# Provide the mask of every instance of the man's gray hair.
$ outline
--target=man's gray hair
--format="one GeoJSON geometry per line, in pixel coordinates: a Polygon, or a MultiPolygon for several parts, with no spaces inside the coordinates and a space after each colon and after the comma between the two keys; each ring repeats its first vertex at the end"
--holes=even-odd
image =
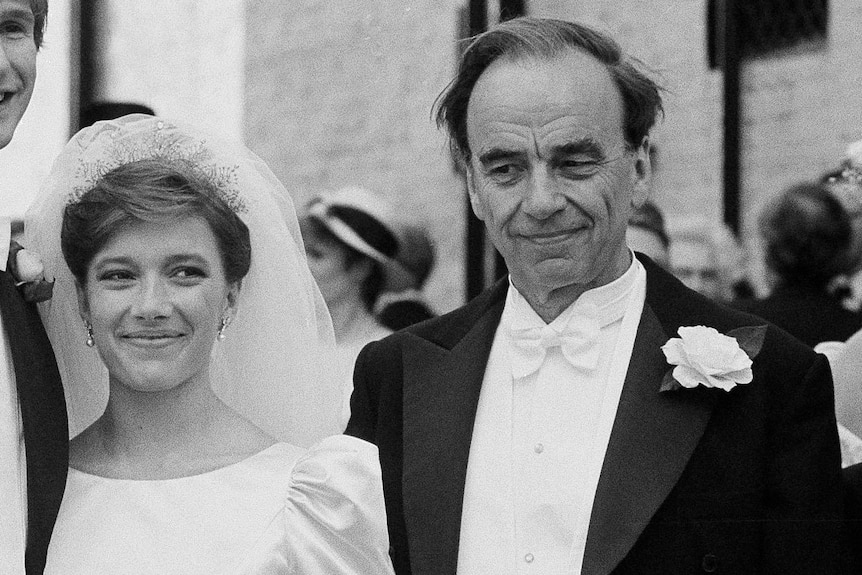
{"type": "Polygon", "coordinates": [[[618,43],[610,37],[582,24],[552,19],[518,18],[500,24],[472,39],[461,60],[456,76],[438,97],[435,103],[437,125],[448,130],[452,152],[465,161],[471,157],[467,135],[467,108],[472,91],[479,78],[492,63],[501,58],[521,59],[533,57],[552,59],[573,50],[584,51],[604,64],[620,92],[624,107],[623,130],[627,143],[633,147],[639,146],[663,111],[660,93],[663,89],[643,71],[645,65],[635,58],[624,53],[618,43]]]}

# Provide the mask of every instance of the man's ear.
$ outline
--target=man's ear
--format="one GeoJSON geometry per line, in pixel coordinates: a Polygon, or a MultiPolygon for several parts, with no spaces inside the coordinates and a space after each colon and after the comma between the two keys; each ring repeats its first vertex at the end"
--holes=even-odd
{"type": "Polygon", "coordinates": [[[475,189],[475,184],[473,168],[469,160],[465,160],[465,169],[467,188],[472,209],[477,218],[484,221],[484,207],[475,189]]]}
{"type": "Polygon", "coordinates": [[[359,284],[365,281],[365,279],[371,275],[373,271],[375,263],[370,257],[362,257],[354,260],[347,264],[345,271],[347,274],[355,284],[359,284]]]}
{"type": "Polygon", "coordinates": [[[650,144],[649,137],[645,136],[638,147],[634,151],[635,155],[635,159],[633,176],[634,180],[633,185],[632,206],[635,211],[642,206],[647,200],[651,188],[652,178],[652,169],[650,157],[650,144]]]}
{"type": "Polygon", "coordinates": [[[75,281],[75,286],[77,298],[80,317],[85,323],[89,323],[90,311],[86,291],[86,287],[80,283],[76,278],[75,281]]]}

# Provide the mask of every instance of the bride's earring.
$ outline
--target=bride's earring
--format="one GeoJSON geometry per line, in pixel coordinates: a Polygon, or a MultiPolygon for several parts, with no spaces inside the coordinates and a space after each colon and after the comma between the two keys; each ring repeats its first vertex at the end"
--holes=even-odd
{"type": "Polygon", "coordinates": [[[93,334],[93,330],[92,325],[88,322],[84,322],[87,333],[86,345],[89,347],[94,347],[95,344],[93,334]]]}
{"type": "Polygon", "coordinates": [[[218,330],[217,337],[218,341],[223,341],[225,338],[225,331],[228,325],[230,320],[229,320],[228,316],[223,316],[221,320],[221,324],[218,330]]]}

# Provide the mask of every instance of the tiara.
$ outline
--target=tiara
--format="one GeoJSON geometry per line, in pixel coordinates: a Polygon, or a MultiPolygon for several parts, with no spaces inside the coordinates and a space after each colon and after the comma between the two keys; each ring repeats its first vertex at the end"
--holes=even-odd
{"type": "Polygon", "coordinates": [[[71,193],[68,199],[69,204],[77,203],[88,192],[93,189],[106,174],[125,164],[147,159],[162,159],[190,171],[210,185],[233,212],[238,214],[247,212],[247,208],[239,192],[238,165],[217,165],[214,154],[203,140],[196,140],[180,132],[175,126],[160,120],[153,127],[140,134],[129,135],[121,133],[121,128],[114,126],[106,143],[101,147],[98,160],[82,163],[77,167],[71,193]]]}
{"type": "Polygon", "coordinates": [[[843,170],[839,176],[833,176],[827,179],[830,184],[841,184],[857,186],[862,188],[862,168],[852,166],[848,166],[843,170]]]}

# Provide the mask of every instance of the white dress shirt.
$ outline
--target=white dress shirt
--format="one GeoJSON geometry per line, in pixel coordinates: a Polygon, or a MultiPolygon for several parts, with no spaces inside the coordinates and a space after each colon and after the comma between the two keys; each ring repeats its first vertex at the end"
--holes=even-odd
{"type": "MultiPolygon", "coordinates": [[[[3,567],[2,572],[12,575],[24,574],[24,557],[26,537],[26,472],[22,422],[18,400],[16,382],[9,344],[5,330],[2,326],[2,313],[0,313],[0,519],[0,563],[3,567]]],[[[5,271],[10,241],[11,229],[9,219],[0,218],[0,270],[5,271]]]]}
{"type": "Polygon", "coordinates": [[[461,528],[457,574],[461,575],[534,573],[544,575],[580,573],[594,496],[620,397],[646,293],[646,274],[636,258],[623,276],[609,284],[584,293],[554,321],[546,325],[512,284],[492,347],[481,390],[468,463],[461,528]],[[571,321],[580,326],[596,320],[592,350],[581,344],[579,354],[588,361],[568,361],[559,346],[548,348],[538,370],[523,376],[512,334],[526,325],[560,334],[571,321]]]}

